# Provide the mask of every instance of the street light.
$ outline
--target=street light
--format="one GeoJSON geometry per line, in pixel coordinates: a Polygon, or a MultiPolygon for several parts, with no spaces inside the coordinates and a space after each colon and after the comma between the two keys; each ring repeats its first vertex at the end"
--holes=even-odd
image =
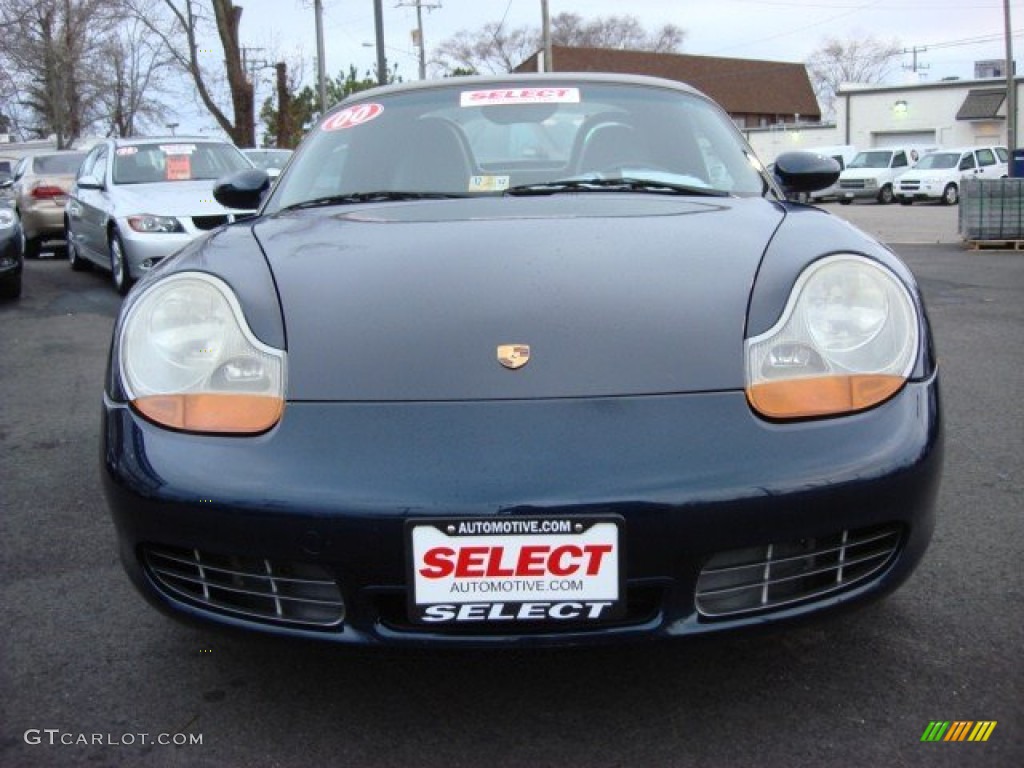
{"type": "Polygon", "coordinates": [[[165,125],[171,131],[172,136],[176,135],[175,131],[179,124],[178,122],[172,122],[165,125]]]}

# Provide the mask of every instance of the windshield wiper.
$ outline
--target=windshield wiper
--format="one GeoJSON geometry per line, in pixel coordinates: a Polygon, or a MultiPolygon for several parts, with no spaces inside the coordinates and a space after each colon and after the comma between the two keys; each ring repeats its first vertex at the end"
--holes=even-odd
{"type": "Polygon", "coordinates": [[[286,206],[280,210],[292,210],[373,202],[463,198],[468,195],[433,192],[419,192],[383,190],[379,191],[350,193],[326,196],[312,199],[286,206]]]}
{"type": "Polygon", "coordinates": [[[706,187],[633,177],[618,177],[614,178],[599,178],[567,179],[516,186],[506,190],[504,194],[516,196],[549,195],[564,192],[613,192],[617,191],[723,197],[729,196],[728,192],[706,187]]]}

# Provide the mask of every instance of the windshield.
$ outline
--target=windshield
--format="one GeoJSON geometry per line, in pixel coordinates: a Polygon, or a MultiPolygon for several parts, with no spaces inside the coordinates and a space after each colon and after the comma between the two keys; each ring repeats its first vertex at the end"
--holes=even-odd
{"type": "Polygon", "coordinates": [[[132,184],[216,179],[226,174],[252,167],[236,147],[229,144],[218,142],[185,142],[177,143],[167,141],[158,143],[123,146],[116,149],[113,167],[113,181],[117,184],[132,184]]]}
{"type": "Polygon", "coordinates": [[[277,169],[281,169],[286,165],[292,154],[291,150],[245,150],[245,154],[255,167],[264,170],[277,169]]]}
{"type": "MultiPolygon", "coordinates": [[[[599,83],[555,84],[546,79],[541,86],[520,78],[507,84],[446,82],[433,87],[376,96],[330,114],[310,133],[275,189],[266,209],[271,212],[313,200],[346,199],[384,191],[449,196],[496,196],[526,185],[545,185],[577,178],[651,180],[683,188],[745,196],[761,196],[766,185],[751,161],[751,154],[727,115],[701,96],[669,89],[637,85],[599,83]]],[[[632,184],[627,191],[644,191],[650,187],[632,184]]]]}
{"type": "Polygon", "coordinates": [[[77,173],[78,169],[85,157],[85,153],[63,153],[59,154],[35,156],[33,160],[33,171],[39,175],[73,175],[77,173]]]}
{"type": "Polygon", "coordinates": [[[958,164],[960,157],[960,153],[946,153],[940,152],[926,155],[916,164],[916,168],[924,170],[935,169],[948,169],[955,168],[958,164]]]}
{"type": "Polygon", "coordinates": [[[854,169],[859,168],[888,168],[892,155],[892,151],[872,151],[859,153],[849,165],[848,168],[854,169]]]}

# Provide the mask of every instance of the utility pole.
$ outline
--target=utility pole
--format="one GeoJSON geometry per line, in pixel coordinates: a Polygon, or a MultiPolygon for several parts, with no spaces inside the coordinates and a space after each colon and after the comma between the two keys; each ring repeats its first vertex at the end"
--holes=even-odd
{"type": "Polygon", "coordinates": [[[544,64],[543,71],[548,72],[553,71],[552,60],[552,46],[548,0],[541,0],[542,22],[542,32],[544,51],[544,64]]]}
{"type": "Polygon", "coordinates": [[[425,48],[422,17],[422,11],[425,7],[428,11],[441,8],[440,2],[433,4],[424,3],[423,0],[414,0],[414,2],[399,2],[396,7],[416,7],[417,28],[413,33],[414,42],[418,48],[419,58],[419,80],[426,80],[426,74],[425,48]]]}
{"type": "Polygon", "coordinates": [[[903,69],[913,71],[916,76],[919,70],[925,70],[930,68],[930,64],[918,63],[918,54],[927,51],[928,47],[915,47],[911,48],[904,48],[902,51],[903,54],[912,54],[912,63],[909,67],[904,64],[903,69]]]}
{"type": "Polygon", "coordinates": [[[271,67],[267,61],[250,58],[250,54],[254,54],[265,50],[265,48],[257,47],[240,46],[242,69],[247,74],[252,100],[252,147],[258,146],[257,136],[258,122],[256,111],[257,97],[257,81],[256,74],[257,70],[271,67]]]}
{"type": "Polygon", "coordinates": [[[322,0],[314,0],[316,34],[317,56],[318,85],[320,112],[321,116],[327,112],[326,72],[324,46],[323,23],[323,13],[322,0]]]}
{"type": "Polygon", "coordinates": [[[1015,70],[1012,47],[1012,32],[1009,0],[1004,0],[1004,10],[1006,63],[1007,113],[1007,146],[1011,152],[1011,161],[1009,165],[1008,176],[1014,177],[1014,163],[1012,155],[1016,148],[1017,141],[1016,136],[1016,125],[1017,119],[1015,70]]]}
{"type": "Polygon", "coordinates": [[[384,43],[382,0],[374,0],[374,10],[378,80],[379,85],[385,85],[387,82],[387,70],[384,43]]]}
{"type": "Polygon", "coordinates": [[[255,87],[256,70],[262,68],[269,66],[268,62],[264,60],[249,60],[249,54],[263,51],[267,49],[260,47],[256,47],[240,46],[243,70],[245,70],[248,74],[250,82],[255,87]]]}

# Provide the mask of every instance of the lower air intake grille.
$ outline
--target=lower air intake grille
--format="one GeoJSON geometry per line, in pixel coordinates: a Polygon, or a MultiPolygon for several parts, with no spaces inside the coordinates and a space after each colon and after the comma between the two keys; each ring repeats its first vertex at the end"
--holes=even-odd
{"type": "Polygon", "coordinates": [[[208,215],[206,216],[196,216],[192,217],[193,224],[198,229],[206,231],[214,229],[230,221],[227,215],[208,215]]]}
{"type": "Polygon", "coordinates": [[[143,550],[144,561],[156,583],[169,596],[211,611],[268,623],[323,628],[335,627],[343,621],[346,610],[337,583],[326,569],[316,565],[274,562],[257,558],[215,555],[195,550],[146,546],[143,550]]]}
{"type": "Polygon", "coordinates": [[[696,606],[701,615],[710,618],[721,618],[776,609],[793,603],[819,598],[866,580],[879,571],[890,561],[901,543],[901,528],[891,525],[866,529],[846,530],[829,536],[729,551],[714,555],[702,569],[696,589],[696,606]]]}

